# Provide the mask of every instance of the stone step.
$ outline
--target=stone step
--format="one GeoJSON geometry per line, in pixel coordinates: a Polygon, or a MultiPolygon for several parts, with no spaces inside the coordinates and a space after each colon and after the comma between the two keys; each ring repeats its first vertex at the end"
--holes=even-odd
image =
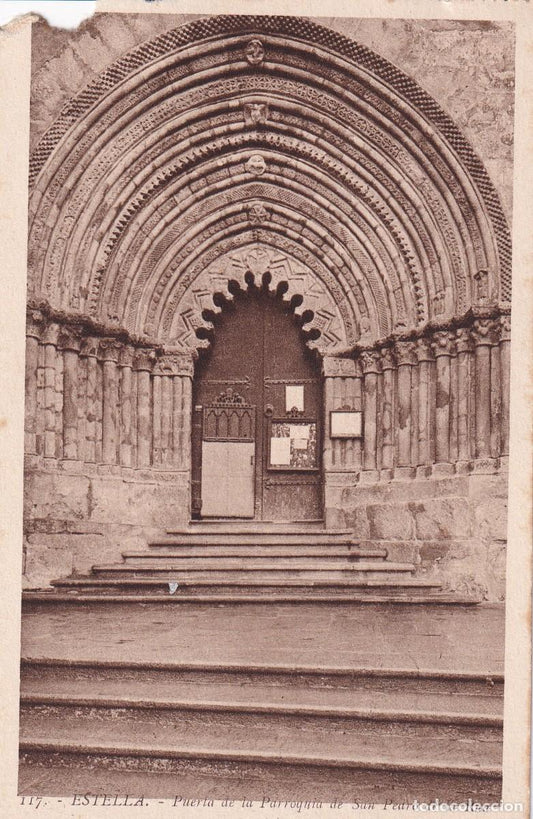
{"type": "Polygon", "coordinates": [[[412,718],[378,720],[351,716],[306,714],[294,712],[202,710],[189,703],[187,708],[168,708],[137,706],[117,707],[81,705],[74,702],[67,704],[21,705],[20,738],[22,748],[51,745],[60,753],[62,748],[73,748],[90,752],[102,747],[110,754],[114,749],[121,755],[133,748],[143,749],[158,757],[165,757],[169,751],[178,756],[203,752],[213,757],[240,754],[246,759],[273,757],[313,759],[338,764],[359,765],[374,762],[400,770],[406,765],[473,775],[499,776],[501,766],[502,745],[500,727],[483,723],[466,725],[413,722],[412,718]]]}
{"type": "Polygon", "coordinates": [[[23,660],[21,666],[21,696],[23,702],[36,704],[73,697],[78,701],[116,703],[125,698],[138,705],[156,700],[162,703],[196,703],[211,708],[218,704],[234,709],[307,709],[311,714],[315,708],[332,714],[335,709],[353,716],[372,714],[375,719],[387,719],[390,714],[403,714],[406,719],[464,724],[479,723],[486,717],[489,724],[500,728],[503,715],[503,681],[499,678],[460,674],[447,676],[433,672],[417,674],[384,669],[268,667],[207,665],[203,666],[73,662],[51,660],[23,660]]]}
{"type": "Polygon", "coordinates": [[[434,606],[459,606],[474,607],[480,604],[481,597],[473,593],[468,594],[446,593],[439,590],[432,592],[417,591],[409,593],[402,590],[399,594],[388,592],[374,592],[365,589],[347,592],[340,590],[326,591],[305,587],[301,590],[279,592],[271,589],[250,590],[246,591],[230,589],[220,591],[206,590],[175,594],[169,594],[168,587],[145,592],[132,590],[128,592],[119,589],[116,583],[106,588],[73,589],[65,591],[43,590],[22,592],[23,610],[28,611],[42,604],[50,606],[78,604],[85,609],[91,603],[99,606],[112,605],[185,604],[196,606],[211,605],[265,605],[298,604],[302,607],[306,604],[323,606],[330,605],[371,605],[434,606]]]}
{"type": "Polygon", "coordinates": [[[380,577],[376,579],[360,579],[325,577],[318,572],[316,577],[272,577],[258,573],[251,575],[244,573],[235,577],[218,575],[214,571],[203,577],[197,574],[180,574],[179,578],[171,578],[167,579],[142,576],[134,578],[115,576],[109,578],[91,577],[69,578],[53,581],[52,585],[57,589],[100,590],[117,588],[169,594],[169,582],[179,582],[176,594],[185,588],[189,591],[212,591],[238,593],[261,592],[268,595],[273,591],[283,592],[298,591],[324,589],[331,593],[340,593],[349,591],[378,590],[386,590],[387,595],[397,595],[407,591],[411,593],[433,591],[440,588],[438,582],[399,577],[380,577]]]}
{"type": "Polygon", "coordinates": [[[322,546],[329,544],[340,545],[355,545],[353,532],[325,530],[321,532],[256,532],[252,531],[236,532],[215,532],[209,531],[201,533],[181,532],[170,532],[167,537],[151,541],[148,545],[153,548],[187,546],[217,546],[230,545],[254,546],[267,545],[281,547],[301,545],[305,547],[313,545],[322,546]]]}
{"type": "Polygon", "coordinates": [[[169,751],[167,756],[158,756],[161,750],[138,747],[90,748],[90,753],[83,753],[79,747],[63,747],[59,750],[53,745],[25,743],[19,762],[19,795],[31,795],[42,792],[44,770],[47,795],[61,797],[85,794],[77,805],[153,805],[146,799],[153,796],[158,800],[168,799],[177,809],[195,809],[202,806],[216,812],[216,800],[233,799],[243,816],[251,804],[273,816],[321,812],[331,804],[334,795],[338,802],[372,807],[386,803],[400,805],[412,803],[414,794],[419,801],[463,802],[498,803],[501,797],[501,776],[490,772],[472,773],[440,766],[429,769],[423,765],[390,765],[369,759],[330,760],[322,757],[290,757],[278,753],[248,756],[244,753],[221,754],[208,751],[169,751]]]}
{"type": "Polygon", "coordinates": [[[93,575],[102,576],[156,576],[165,573],[170,573],[168,579],[173,579],[170,575],[174,572],[195,573],[196,577],[203,573],[226,573],[223,575],[239,577],[248,573],[258,576],[268,572],[268,576],[320,578],[322,576],[342,579],[345,575],[351,576],[380,577],[385,573],[410,575],[416,570],[412,563],[396,563],[380,561],[372,562],[350,562],[345,559],[336,561],[318,559],[295,561],[291,559],[280,559],[273,562],[253,558],[219,559],[199,558],[185,559],[175,558],[168,560],[159,558],[157,562],[153,561],[148,566],[144,563],[123,563],[94,565],[91,570],[93,575]]]}
{"type": "MultiPolygon", "coordinates": [[[[287,532],[291,533],[310,532],[316,532],[320,533],[326,530],[325,521],[321,519],[312,519],[296,521],[262,521],[251,519],[229,519],[220,518],[214,519],[193,520],[189,522],[188,526],[167,530],[172,533],[229,532],[257,532],[272,533],[287,532]]],[[[329,529],[339,533],[352,533],[348,528],[329,529]]]]}
{"type": "Polygon", "coordinates": [[[127,561],[134,560],[153,561],[162,558],[183,558],[206,557],[221,558],[243,558],[247,557],[267,559],[275,558],[286,559],[304,559],[312,557],[320,557],[329,559],[338,558],[349,560],[386,559],[388,550],[384,548],[362,548],[348,544],[340,547],[336,544],[327,544],[320,546],[304,546],[300,545],[281,547],[274,544],[251,546],[239,544],[220,546],[190,546],[184,545],[176,547],[158,547],[151,550],[122,552],[122,556],[127,561]]]}

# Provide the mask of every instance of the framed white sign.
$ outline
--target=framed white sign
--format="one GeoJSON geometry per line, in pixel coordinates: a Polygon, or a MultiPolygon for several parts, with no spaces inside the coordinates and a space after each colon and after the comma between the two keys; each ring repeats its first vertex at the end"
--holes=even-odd
{"type": "Polygon", "coordinates": [[[330,438],[357,438],[362,437],[362,412],[350,410],[330,411],[330,438]]]}

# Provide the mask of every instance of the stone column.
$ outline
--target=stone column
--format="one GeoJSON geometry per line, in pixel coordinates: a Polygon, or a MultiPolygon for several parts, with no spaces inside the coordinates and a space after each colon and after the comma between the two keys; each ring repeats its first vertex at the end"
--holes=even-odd
{"type": "Polygon", "coordinates": [[[398,400],[397,415],[397,462],[402,474],[405,469],[411,467],[411,404],[412,400],[411,369],[415,361],[415,346],[413,342],[397,342],[395,349],[395,355],[398,366],[397,385],[398,400]]]}
{"type": "Polygon", "coordinates": [[[120,383],[120,461],[123,466],[129,467],[133,466],[133,440],[134,436],[133,423],[133,397],[132,393],[133,387],[132,369],[133,365],[133,350],[129,347],[123,347],[120,352],[120,370],[121,374],[120,383]]]}
{"type": "Polygon", "coordinates": [[[369,477],[377,477],[377,390],[378,374],[380,370],[380,353],[375,351],[364,351],[361,355],[360,359],[364,376],[363,389],[364,408],[363,413],[364,435],[363,441],[364,449],[363,462],[365,471],[370,472],[369,477]]]}
{"type": "Polygon", "coordinates": [[[134,366],[137,376],[137,466],[142,467],[149,466],[151,459],[151,444],[152,440],[151,431],[151,393],[150,376],[155,360],[155,354],[152,350],[142,349],[136,351],[134,366]]]}
{"type": "Polygon", "coordinates": [[[181,471],[188,471],[190,467],[191,445],[192,393],[193,362],[192,357],[176,354],[166,354],[165,360],[167,368],[172,374],[170,382],[171,393],[170,397],[172,414],[171,425],[169,432],[169,464],[181,471]]]}
{"type": "Polygon", "coordinates": [[[85,424],[85,439],[82,459],[88,462],[92,463],[96,462],[97,420],[99,414],[98,399],[98,340],[91,338],[85,338],[82,344],[80,353],[80,357],[86,359],[85,424]]]}
{"type": "Polygon", "coordinates": [[[25,382],[25,453],[30,454],[37,454],[37,433],[38,425],[37,420],[38,406],[37,395],[38,385],[37,374],[39,362],[39,341],[43,331],[44,317],[40,311],[34,310],[28,312],[26,328],[25,382]]]}
{"type": "Polygon", "coordinates": [[[491,374],[491,349],[493,337],[494,322],[490,319],[482,318],[475,321],[473,326],[472,335],[475,347],[475,459],[483,459],[490,458],[491,408],[490,398],[491,388],[490,378],[491,374]]]}
{"type": "Polygon", "coordinates": [[[492,458],[499,458],[501,451],[502,404],[502,392],[501,385],[502,379],[501,364],[500,341],[500,323],[497,321],[494,326],[493,341],[490,351],[490,416],[491,420],[490,441],[490,454],[492,458]]]}
{"type": "Polygon", "coordinates": [[[454,341],[449,331],[439,331],[433,334],[432,341],[433,352],[435,356],[436,386],[435,413],[435,459],[436,465],[449,464],[450,458],[449,440],[450,432],[450,391],[451,387],[450,376],[450,358],[454,352],[454,341]]]}
{"type": "Polygon", "coordinates": [[[501,378],[501,456],[508,456],[509,452],[509,413],[510,391],[510,351],[511,329],[511,319],[510,315],[505,315],[500,318],[500,354],[501,378]]]}
{"type": "Polygon", "coordinates": [[[392,477],[392,471],[394,464],[394,428],[395,406],[395,381],[394,374],[396,366],[396,361],[391,347],[381,350],[381,362],[383,387],[382,410],[381,416],[382,436],[382,457],[381,462],[382,470],[388,470],[390,473],[389,477],[392,477]]]}
{"type": "Polygon", "coordinates": [[[105,340],[100,343],[99,356],[103,363],[103,392],[102,415],[102,461],[106,464],[116,464],[117,460],[118,446],[119,391],[118,386],[118,370],[117,365],[121,347],[115,340],[105,340]]]}
{"type": "Polygon", "coordinates": [[[44,349],[44,454],[45,458],[56,458],[56,398],[55,394],[57,343],[59,329],[57,325],[51,324],[44,330],[42,341],[44,349]]]}
{"type": "Polygon", "coordinates": [[[69,330],[62,330],[59,336],[58,348],[63,351],[63,445],[62,455],[65,460],[78,460],[78,437],[78,364],[81,345],[81,338],[76,332],[69,330]]]}
{"type": "Polygon", "coordinates": [[[419,338],[416,343],[416,354],[418,362],[419,375],[418,404],[418,465],[423,468],[428,467],[431,462],[430,427],[431,368],[433,360],[433,356],[430,341],[425,338],[419,338]]]}
{"type": "Polygon", "coordinates": [[[326,424],[326,433],[324,437],[324,464],[326,471],[335,472],[342,472],[353,471],[360,468],[361,451],[360,439],[331,439],[330,434],[330,413],[335,410],[348,409],[361,411],[360,369],[352,359],[344,359],[326,355],[323,360],[326,424]]]}
{"type": "Polygon", "coordinates": [[[459,471],[465,471],[471,458],[471,446],[469,430],[469,419],[471,411],[470,400],[471,362],[472,342],[469,328],[457,328],[456,333],[457,367],[457,432],[458,466],[459,471]]]}

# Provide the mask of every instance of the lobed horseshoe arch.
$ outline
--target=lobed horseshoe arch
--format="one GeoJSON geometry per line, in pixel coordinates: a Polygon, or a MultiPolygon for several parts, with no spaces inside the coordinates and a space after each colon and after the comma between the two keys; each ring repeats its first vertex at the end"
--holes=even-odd
{"type": "Polygon", "coordinates": [[[115,63],[66,107],[31,157],[29,288],[31,297],[48,301],[53,307],[185,350],[198,349],[197,329],[208,327],[202,313],[216,308],[212,294],[227,291],[225,269],[254,249],[285,258],[287,297],[302,295],[301,313],[314,313],[310,328],[321,332],[316,348],[336,352],[463,315],[470,307],[506,304],[510,298],[510,234],[495,191],[479,159],[446,114],[412,80],[373,52],[311,21],[286,17],[223,16],[201,19],[160,36],[115,63]]]}

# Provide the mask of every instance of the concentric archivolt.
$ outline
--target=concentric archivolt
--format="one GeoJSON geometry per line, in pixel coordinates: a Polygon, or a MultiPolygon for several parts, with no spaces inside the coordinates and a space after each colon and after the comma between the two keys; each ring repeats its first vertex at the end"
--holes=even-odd
{"type": "Polygon", "coordinates": [[[414,83],[376,55],[323,28],[300,19],[219,17],[199,21],[162,36],[119,62],[75,99],[38,146],[32,161],[34,184],[31,198],[30,291],[58,308],[181,346],[197,347],[196,329],[206,324],[201,312],[214,309],[212,299],[221,269],[235,272],[254,251],[268,257],[272,286],[277,286],[277,271],[284,267],[289,293],[303,296],[302,311],[312,311],[321,349],[368,343],[394,332],[408,332],[430,321],[442,321],[465,312],[470,307],[509,299],[508,233],[497,198],[479,161],[444,113],[414,83]]]}

